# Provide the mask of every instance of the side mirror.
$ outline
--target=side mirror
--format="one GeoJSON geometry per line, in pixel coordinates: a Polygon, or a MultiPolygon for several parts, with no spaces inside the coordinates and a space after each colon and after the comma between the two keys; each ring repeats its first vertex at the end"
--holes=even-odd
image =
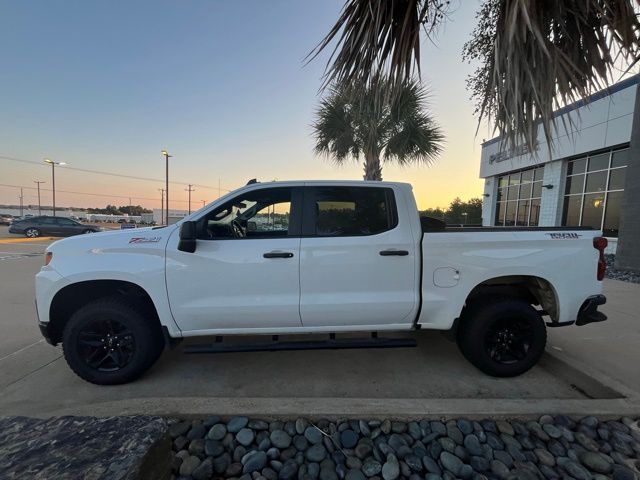
{"type": "Polygon", "coordinates": [[[178,250],[186,252],[192,253],[196,251],[196,222],[192,221],[185,221],[180,228],[179,237],[178,250]]]}

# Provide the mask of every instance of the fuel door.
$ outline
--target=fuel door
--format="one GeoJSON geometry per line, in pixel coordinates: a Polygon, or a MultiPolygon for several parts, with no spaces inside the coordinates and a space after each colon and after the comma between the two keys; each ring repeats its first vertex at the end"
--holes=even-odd
{"type": "Polygon", "coordinates": [[[434,270],[433,275],[433,281],[434,285],[443,288],[450,288],[455,286],[459,284],[460,273],[457,269],[450,267],[441,267],[434,270]]]}

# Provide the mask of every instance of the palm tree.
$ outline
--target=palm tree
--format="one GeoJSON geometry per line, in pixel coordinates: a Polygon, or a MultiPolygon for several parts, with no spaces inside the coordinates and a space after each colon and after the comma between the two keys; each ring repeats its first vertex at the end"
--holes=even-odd
{"type": "Polygon", "coordinates": [[[417,82],[410,80],[403,82],[396,96],[386,97],[387,85],[385,80],[374,80],[366,85],[359,82],[331,86],[329,95],[322,100],[316,114],[317,118],[313,126],[316,141],[315,152],[327,156],[340,164],[350,160],[364,158],[364,180],[382,180],[382,162],[394,161],[401,165],[420,163],[431,164],[442,150],[443,135],[434,121],[425,111],[426,101],[426,90],[417,82]]]}
{"type": "MultiPolygon", "coordinates": [[[[522,142],[534,148],[538,125],[541,121],[548,143],[552,141],[553,111],[565,103],[588,97],[594,91],[610,84],[621,65],[630,66],[638,62],[639,50],[640,24],[632,6],[640,0],[484,0],[478,15],[478,24],[464,50],[464,58],[481,62],[480,66],[468,83],[476,102],[479,121],[486,119],[495,125],[505,148],[511,148],[522,142]]],[[[336,43],[325,73],[325,85],[331,82],[367,82],[382,76],[389,80],[388,85],[394,91],[418,69],[420,32],[430,38],[452,13],[447,0],[347,0],[338,21],[310,55],[311,60],[331,44],[336,43]]]]}

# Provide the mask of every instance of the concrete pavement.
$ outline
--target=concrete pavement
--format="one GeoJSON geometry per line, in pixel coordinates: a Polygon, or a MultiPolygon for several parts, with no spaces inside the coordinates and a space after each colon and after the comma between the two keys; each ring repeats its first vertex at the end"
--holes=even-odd
{"type": "Polygon", "coordinates": [[[604,310],[611,318],[606,324],[550,330],[549,352],[540,365],[525,375],[512,379],[495,379],[483,375],[465,361],[455,346],[436,332],[420,332],[416,349],[246,353],[213,355],[184,355],[178,350],[164,354],[158,364],[139,381],[124,386],[98,387],[80,380],[67,367],[59,349],[42,342],[35,320],[33,276],[40,267],[46,242],[0,244],[0,341],[0,410],[5,414],[29,415],[155,413],[168,414],[241,413],[267,415],[347,415],[351,416],[392,415],[398,416],[453,415],[532,415],[545,412],[619,414],[640,412],[638,376],[633,374],[633,365],[640,365],[639,330],[633,318],[640,309],[640,286],[613,281],[605,281],[605,292],[610,299],[604,310]]]}

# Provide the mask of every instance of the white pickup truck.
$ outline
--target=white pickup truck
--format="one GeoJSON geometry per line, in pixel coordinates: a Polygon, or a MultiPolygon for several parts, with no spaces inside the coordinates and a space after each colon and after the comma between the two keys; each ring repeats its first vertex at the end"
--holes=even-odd
{"type": "Polygon", "coordinates": [[[382,338],[378,332],[428,329],[449,330],[465,357],[480,370],[492,376],[513,376],[525,372],[537,362],[546,347],[546,326],[582,325],[607,319],[596,307],[606,302],[601,289],[605,268],[603,253],[607,241],[597,231],[581,228],[447,228],[440,222],[419,216],[410,185],[401,183],[350,181],[308,181],[251,183],[225,196],[171,226],[101,233],[56,241],[46,251],[45,265],[36,276],[36,303],[41,331],[51,344],[62,343],[67,364],[83,379],[98,384],[118,384],[136,379],[154,363],[165,348],[186,337],[214,336],[216,341],[184,347],[190,353],[319,348],[389,347],[416,345],[413,337],[382,338]],[[281,341],[280,334],[327,334],[327,340],[281,341]],[[227,335],[270,335],[265,342],[222,342],[227,335]],[[362,338],[335,338],[342,332],[364,332],[362,338]]]}

